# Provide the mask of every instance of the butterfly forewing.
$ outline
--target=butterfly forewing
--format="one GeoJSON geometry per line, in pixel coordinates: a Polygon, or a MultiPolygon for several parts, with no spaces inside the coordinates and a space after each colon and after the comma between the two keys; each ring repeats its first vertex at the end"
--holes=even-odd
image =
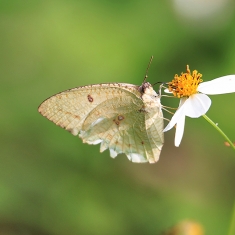
{"type": "Polygon", "coordinates": [[[57,125],[62,127],[76,135],[77,135],[80,130],[83,123],[89,112],[95,108],[99,104],[113,96],[113,89],[109,89],[109,84],[102,84],[98,85],[92,85],[81,87],[76,88],[59,93],[49,98],[42,103],[39,108],[39,112],[57,125]]]}

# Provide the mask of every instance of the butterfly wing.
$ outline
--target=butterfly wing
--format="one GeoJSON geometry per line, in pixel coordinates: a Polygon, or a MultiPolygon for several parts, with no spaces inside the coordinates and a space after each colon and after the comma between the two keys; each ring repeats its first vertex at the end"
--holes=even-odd
{"type": "Polygon", "coordinates": [[[163,123],[159,106],[154,110],[155,116],[143,110],[146,105],[141,97],[141,93],[138,90],[138,86],[127,84],[102,84],[80,87],[63,92],[51,97],[42,103],[39,108],[39,112],[50,120],[69,131],[76,136],[80,132],[79,137],[83,139],[83,142],[90,144],[101,144],[100,148],[101,152],[109,148],[111,157],[115,157],[118,153],[125,153],[129,159],[134,162],[155,162],[158,160],[163,142],[163,123]],[[161,120],[160,128],[158,121],[161,120]],[[147,123],[148,128],[145,127],[147,123]]]}
{"type": "Polygon", "coordinates": [[[69,131],[74,135],[78,135],[84,121],[88,114],[98,105],[108,99],[112,98],[121,94],[120,89],[113,84],[100,84],[96,85],[92,85],[84,86],[68,90],[57,94],[47,99],[39,106],[38,110],[42,115],[46,117],[57,125],[69,131]],[[110,89],[111,86],[114,89],[110,89]]]}

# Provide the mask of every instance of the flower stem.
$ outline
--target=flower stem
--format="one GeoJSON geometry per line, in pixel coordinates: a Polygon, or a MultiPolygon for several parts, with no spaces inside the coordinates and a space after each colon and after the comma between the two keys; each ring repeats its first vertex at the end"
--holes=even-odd
{"type": "Polygon", "coordinates": [[[234,202],[233,210],[233,214],[231,220],[229,231],[228,235],[234,235],[235,233],[235,204],[234,202]]]}
{"type": "Polygon", "coordinates": [[[227,135],[218,127],[219,126],[215,124],[210,118],[205,115],[201,115],[218,131],[222,136],[223,136],[234,150],[235,150],[235,147],[231,140],[227,137],[227,135]]]}

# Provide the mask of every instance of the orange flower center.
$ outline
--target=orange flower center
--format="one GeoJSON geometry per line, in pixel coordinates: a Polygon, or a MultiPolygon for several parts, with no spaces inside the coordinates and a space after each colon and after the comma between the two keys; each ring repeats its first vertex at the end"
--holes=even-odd
{"type": "Polygon", "coordinates": [[[174,78],[171,82],[168,83],[169,88],[168,86],[169,91],[173,93],[173,95],[179,98],[184,97],[188,97],[193,94],[196,94],[197,92],[198,85],[204,80],[201,79],[202,75],[203,74],[198,73],[197,69],[193,71],[191,75],[191,73],[188,64],[186,67],[186,73],[181,73],[180,77],[176,74],[174,78]]]}

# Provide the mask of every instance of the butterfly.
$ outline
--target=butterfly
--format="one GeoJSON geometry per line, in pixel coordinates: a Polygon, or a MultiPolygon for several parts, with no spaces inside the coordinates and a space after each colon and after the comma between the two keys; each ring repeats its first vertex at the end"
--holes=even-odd
{"type": "Polygon", "coordinates": [[[109,148],[111,157],[115,157],[119,154],[124,153],[130,161],[139,163],[146,162],[153,163],[157,162],[164,142],[163,127],[163,117],[160,100],[160,96],[153,89],[152,85],[144,80],[141,86],[123,83],[111,83],[82,86],[64,91],[54,95],[47,99],[39,106],[38,111],[44,116],[51,121],[75,135],[80,137],[84,143],[95,145],[100,143],[100,153],[109,148]]]}

